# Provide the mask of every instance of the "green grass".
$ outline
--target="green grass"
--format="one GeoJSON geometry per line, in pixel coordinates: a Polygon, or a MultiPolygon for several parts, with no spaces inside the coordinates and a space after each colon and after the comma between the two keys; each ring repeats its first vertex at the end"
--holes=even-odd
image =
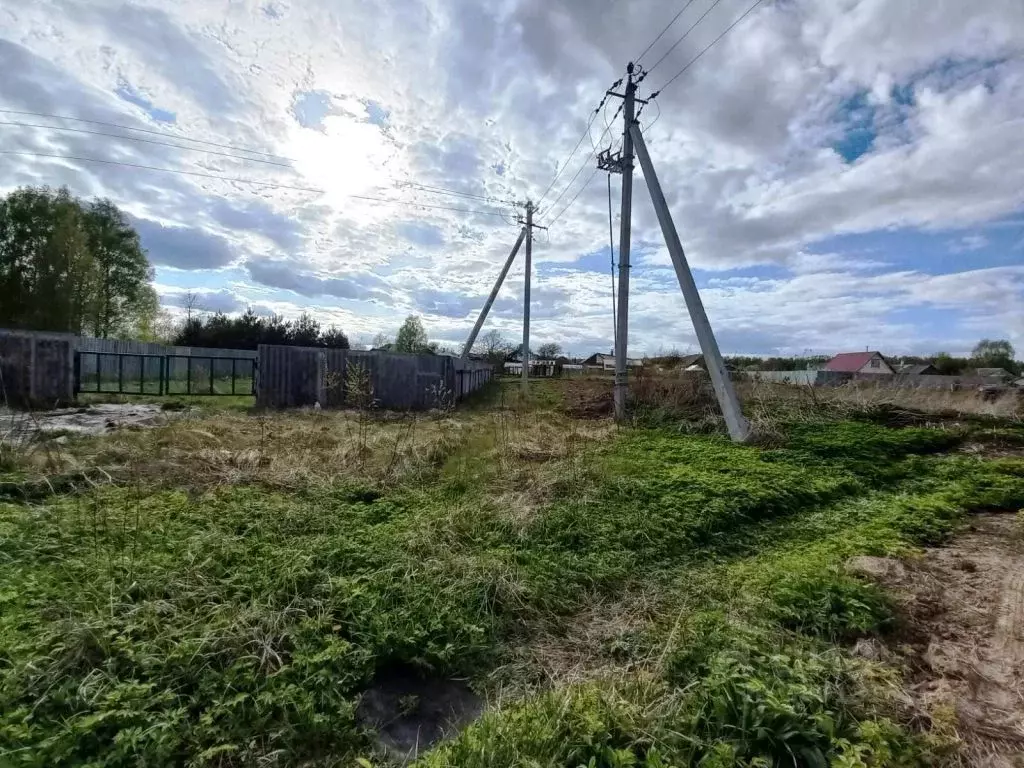
{"type": "Polygon", "coordinates": [[[864,765],[934,764],[945,757],[943,741],[903,729],[898,713],[874,697],[870,671],[841,648],[862,633],[885,631],[894,618],[885,594],[845,573],[841,565],[850,555],[897,553],[943,539],[971,509],[1024,506],[1024,464],[944,455],[963,437],[958,433],[851,422],[789,425],[780,447],[765,449],[661,430],[627,430],[588,453],[552,461],[553,484],[535,510],[524,518],[499,490],[521,482],[524,469],[490,450],[500,439],[483,420],[471,421],[455,452],[412,482],[385,487],[350,483],[288,492],[231,484],[200,494],[182,488],[107,487],[0,506],[0,765],[243,765],[269,763],[349,766],[358,756],[373,761],[373,742],[354,716],[359,696],[378,671],[400,667],[468,677],[485,693],[506,684],[526,692],[423,758],[423,766],[663,766],[747,764],[864,765]],[[605,672],[551,689],[517,651],[539,640],[568,643],[573,625],[592,605],[624,601],[639,590],[651,597],[642,621],[625,622],[593,660],[605,672]]]}

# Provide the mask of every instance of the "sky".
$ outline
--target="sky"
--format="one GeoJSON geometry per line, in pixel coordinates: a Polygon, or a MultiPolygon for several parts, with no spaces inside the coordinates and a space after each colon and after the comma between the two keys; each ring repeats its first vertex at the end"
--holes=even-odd
{"type": "MultiPolygon", "coordinates": [[[[1019,0],[765,0],[676,79],[664,85],[750,6],[751,0],[266,0],[145,2],[37,0],[0,6],[0,150],[50,156],[0,153],[0,194],[22,185],[66,185],[78,196],[110,198],[131,216],[155,269],[155,286],[165,307],[179,313],[187,292],[210,312],[311,313],[365,344],[380,332],[393,334],[407,314],[420,315],[432,339],[455,346],[465,339],[518,234],[515,207],[500,201],[541,201],[533,257],[531,347],[550,340],[579,355],[611,350],[613,332],[608,177],[596,172],[591,152],[622,141],[616,99],[595,113],[605,91],[681,9],[678,19],[639,61],[650,70],[638,94],[661,93],[640,115],[641,128],[720,346],[726,354],[823,354],[872,348],[892,354],[965,353],[981,338],[1007,338],[1024,353],[1024,4],[1019,0]],[[38,116],[40,112],[172,134],[131,134],[176,147],[121,139],[126,130],[38,116]],[[459,191],[472,197],[442,195],[421,186],[459,191]]],[[[631,355],[699,349],[640,169],[634,175],[629,344],[631,355]]],[[[524,269],[519,256],[485,325],[515,340],[521,335],[524,269]]],[[[621,177],[611,177],[616,258],[621,177]]]]}

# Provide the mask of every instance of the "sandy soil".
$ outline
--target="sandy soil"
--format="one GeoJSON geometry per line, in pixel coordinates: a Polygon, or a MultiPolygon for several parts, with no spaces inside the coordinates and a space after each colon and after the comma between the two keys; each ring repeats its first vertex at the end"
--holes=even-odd
{"type": "Polygon", "coordinates": [[[892,589],[901,606],[907,624],[883,649],[858,648],[866,655],[882,654],[907,666],[914,708],[929,718],[942,711],[953,714],[967,764],[981,768],[1007,768],[1024,766],[1024,536],[1013,513],[976,515],[969,528],[944,547],[927,550],[920,560],[903,562],[882,558],[855,558],[850,567],[892,589]]]}

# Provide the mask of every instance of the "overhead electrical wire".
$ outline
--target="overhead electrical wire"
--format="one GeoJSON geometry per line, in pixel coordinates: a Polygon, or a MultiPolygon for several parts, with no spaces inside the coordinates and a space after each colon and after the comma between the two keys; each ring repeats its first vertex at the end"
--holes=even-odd
{"type": "Polygon", "coordinates": [[[559,213],[559,214],[545,224],[547,225],[550,229],[575,202],[580,195],[589,185],[593,180],[600,168],[595,166],[594,170],[587,180],[579,189],[573,197],[559,213]]]}
{"type": "Polygon", "coordinates": [[[762,0],[755,0],[755,2],[742,14],[735,20],[720,34],[687,63],[674,75],[659,88],[656,92],[652,94],[651,98],[655,98],[683,74],[706,53],[740,23],[764,1],[762,0]]]}
{"type": "Polygon", "coordinates": [[[539,208],[540,205],[547,196],[568,165],[586,137],[590,134],[590,128],[596,118],[597,114],[595,110],[591,115],[584,132],[569,155],[560,167],[556,174],[536,204],[539,208]]]}
{"type": "MultiPolygon", "coordinates": [[[[221,175],[182,169],[174,169],[127,162],[62,154],[9,150],[0,150],[0,155],[11,155],[41,157],[89,162],[128,167],[145,170],[206,178],[234,183],[250,184],[257,186],[323,194],[327,191],[321,188],[290,185],[244,178],[226,177],[221,175]]],[[[365,195],[344,193],[343,197],[384,203],[405,205],[413,207],[444,210],[465,213],[503,217],[503,213],[494,211],[485,211],[422,203],[413,201],[389,199],[365,195]]]]}
{"type": "Polygon", "coordinates": [[[686,39],[689,35],[703,20],[722,0],[715,0],[705,11],[684,33],[651,67],[647,68],[645,72],[641,76],[641,80],[655,70],[672,52],[677,47],[686,39]]]}
{"type": "Polygon", "coordinates": [[[251,157],[210,149],[195,147],[136,136],[130,136],[101,131],[65,126],[58,126],[12,121],[0,121],[0,126],[33,128],[93,135],[163,146],[194,152],[199,152],[252,162],[293,169],[291,162],[282,162],[255,157],[251,157]]]}
{"type": "MultiPolygon", "coordinates": [[[[562,191],[550,205],[545,213],[550,213],[550,211],[564,195],[587,166],[591,158],[596,157],[596,147],[597,145],[591,136],[591,142],[594,149],[590,151],[584,159],[582,164],[573,177],[563,189],[562,191]]],[[[597,142],[600,142],[611,129],[612,125],[617,117],[622,111],[622,103],[620,102],[619,106],[614,114],[610,123],[606,123],[605,129],[598,137],[597,142]]],[[[586,135],[590,136],[589,129],[586,135]]],[[[553,222],[549,221],[548,226],[553,222]]]]}
{"type": "Polygon", "coordinates": [[[562,174],[569,165],[585,138],[591,136],[590,129],[608,98],[608,90],[612,90],[620,85],[624,79],[620,78],[615,81],[602,97],[598,105],[591,113],[584,131],[571,152],[562,164],[552,180],[536,204],[538,208],[550,192],[562,174]]]}
{"type": "MultiPolygon", "coordinates": [[[[583,194],[583,190],[587,188],[593,180],[600,168],[595,167],[593,172],[587,178],[583,185],[577,190],[577,194],[573,195],[571,199],[565,206],[554,218],[547,222],[549,228],[555,224],[572,205],[583,194]]],[[[622,138],[611,149],[612,154],[618,151],[618,147],[622,146],[622,138]]]]}
{"type": "Polygon", "coordinates": [[[110,127],[160,136],[242,152],[246,152],[293,162],[293,159],[260,150],[234,145],[187,137],[170,132],[136,127],[105,121],[86,119],[72,116],[21,110],[5,109],[0,109],[0,113],[21,115],[79,122],[110,127]]]}
{"type": "MultiPolygon", "coordinates": [[[[200,152],[249,162],[253,162],[295,170],[293,165],[294,159],[233,145],[190,138],[171,133],[134,127],[103,121],[89,120],[68,116],[8,109],[0,109],[0,114],[15,114],[65,120],[72,120],[86,123],[113,127],[121,130],[141,132],[209,146],[225,148],[277,158],[279,160],[271,160],[228,153],[147,138],[65,126],[9,121],[0,121],[0,126],[20,127],[86,134],[169,147],[189,151],[200,152]]],[[[437,186],[402,180],[392,179],[396,183],[415,187],[425,191],[446,195],[502,204],[514,204],[512,201],[472,194],[437,186]]]]}
{"type": "Polygon", "coordinates": [[[648,45],[641,54],[634,59],[634,62],[639,63],[642,59],[650,50],[664,35],[674,24],[679,18],[695,0],[689,0],[682,8],[663,28],[659,33],[648,45]]]}
{"type": "Polygon", "coordinates": [[[515,201],[463,192],[410,181],[400,180],[395,180],[398,185],[435,193],[444,194],[498,204],[516,205],[515,201]]]}

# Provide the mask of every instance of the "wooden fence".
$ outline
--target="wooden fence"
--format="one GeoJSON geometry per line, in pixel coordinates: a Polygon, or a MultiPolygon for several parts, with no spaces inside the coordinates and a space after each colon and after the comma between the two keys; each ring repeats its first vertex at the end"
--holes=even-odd
{"type": "Polygon", "coordinates": [[[318,403],[323,407],[343,407],[356,404],[359,399],[380,408],[401,410],[449,407],[485,384],[491,378],[492,366],[483,362],[464,360],[444,355],[412,354],[334,349],[301,348],[272,345],[260,345],[256,405],[273,408],[301,407],[318,403]]]}
{"type": "Polygon", "coordinates": [[[74,399],[73,359],[74,349],[71,341],[67,339],[4,332],[0,331],[0,405],[16,407],[52,407],[71,403],[74,399]]]}

